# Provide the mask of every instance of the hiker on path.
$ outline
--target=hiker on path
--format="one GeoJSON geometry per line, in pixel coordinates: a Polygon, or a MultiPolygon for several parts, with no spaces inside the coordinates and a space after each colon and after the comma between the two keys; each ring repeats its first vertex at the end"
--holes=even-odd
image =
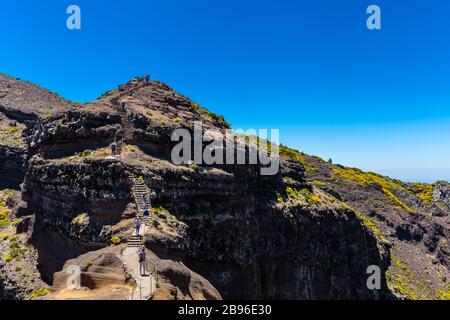
{"type": "Polygon", "coordinates": [[[142,207],[144,207],[145,209],[147,202],[147,200],[145,194],[142,194],[142,207]]]}
{"type": "Polygon", "coordinates": [[[121,104],[121,108],[122,112],[125,112],[126,110],[126,102],[122,102],[121,104]]]}
{"type": "Polygon", "coordinates": [[[139,252],[138,255],[140,267],[140,272],[141,276],[145,276],[146,274],[146,254],[145,249],[146,248],[142,247],[139,252]]]}
{"type": "Polygon", "coordinates": [[[147,225],[149,216],[149,211],[147,207],[144,207],[143,212],[144,221],[145,225],[147,225]]]}
{"type": "Polygon", "coordinates": [[[116,156],[117,150],[117,144],[115,140],[111,145],[111,152],[112,156],[116,156]]]}
{"type": "Polygon", "coordinates": [[[146,82],[149,82],[150,80],[150,74],[146,74],[145,79],[146,82]]]}
{"type": "Polygon", "coordinates": [[[135,221],[135,225],[136,235],[140,235],[140,232],[141,222],[139,217],[136,217],[135,221]]]}

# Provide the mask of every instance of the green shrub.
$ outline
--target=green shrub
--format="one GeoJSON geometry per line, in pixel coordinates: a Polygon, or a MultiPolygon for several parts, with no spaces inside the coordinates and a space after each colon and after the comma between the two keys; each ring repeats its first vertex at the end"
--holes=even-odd
{"type": "Polygon", "coordinates": [[[323,181],[316,180],[311,182],[312,184],[317,186],[320,187],[326,186],[326,183],[323,181]]]}
{"type": "Polygon", "coordinates": [[[196,171],[200,168],[199,167],[197,164],[193,163],[189,165],[189,168],[192,170],[196,171]]]}
{"type": "Polygon", "coordinates": [[[320,197],[316,195],[314,195],[311,191],[306,188],[304,188],[299,191],[296,190],[290,187],[286,187],[286,192],[288,196],[288,198],[293,199],[302,200],[304,197],[304,199],[308,204],[318,206],[322,204],[322,201],[320,197]]]}
{"type": "Polygon", "coordinates": [[[434,200],[433,195],[433,191],[434,187],[432,184],[414,183],[413,183],[409,189],[412,192],[424,202],[427,204],[431,204],[434,200]]]}
{"type": "Polygon", "coordinates": [[[384,188],[382,190],[385,195],[395,204],[402,208],[411,213],[412,213],[416,212],[395,196],[393,193],[388,190],[384,188]]]}
{"type": "Polygon", "coordinates": [[[372,231],[375,236],[379,239],[383,239],[383,235],[381,231],[374,220],[371,218],[361,213],[360,211],[353,209],[353,210],[358,218],[360,219],[366,228],[372,231]]]}
{"type": "Polygon", "coordinates": [[[7,218],[7,216],[10,212],[10,210],[8,209],[0,209],[0,220],[2,220],[6,218],[7,218]]]}
{"type": "Polygon", "coordinates": [[[121,243],[122,241],[122,239],[118,236],[113,236],[111,239],[112,244],[117,245],[121,243]]]}
{"type": "Polygon", "coordinates": [[[132,146],[131,145],[127,146],[128,151],[132,152],[136,152],[137,150],[136,146],[132,146]]]}
{"type": "Polygon", "coordinates": [[[177,124],[181,124],[182,123],[181,119],[177,117],[178,118],[176,118],[172,121],[177,124]]]}
{"type": "Polygon", "coordinates": [[[275,192],[276,199],[278,204],[279,204],[283,203],[283,199],[280,193],[279,192],[275,192]]]}
{"type": "Polygon", "coordinates": [[[372,184],[380,186],[383,192],[394,204],[399,206],[409,212],[413,214],[414,210],[408,206],[395,196],[390,190],[399,190],[408,191],[399,181],[393,180],[371,172],[364,172],[359,169],[355,168],[348,168],[344,169],[338,168],[333,169],[334,174],[342,179],[356,182],[359,186],[363,187],[367,187],[372,184]]]}
{"type": "Polygon", "coordinates": [[[311,173],[317,172],[318,170],[311,162],[307,160],[303,153],[301,153],[298,151],[282,145],[281,146],[280,144],[279,149],[280,156],[290,161],[295,162],[302,164],[306,171],[306,172],[311,173]]]}
{"type": "Polygon", "coordinates": [[[291,187],[287,187],[286,189],[286,193],[288,197],[288,198],[293,199],[294,199],[298,198],[298,194],[296,190],[295,190],[291,187]]]}
{"type": "Polygon", "coordinates": [[[388,284],[394,291],[412,300],[417,300],[423,298],[420,287],[421,287],[421,281],[418,280],[412,272],[406,265],[406,264],[396,257],[391,255],[391,260],[395,268],[391,269],[387,272],[386,277],[388,284]]]}
{"type": "Polygon", "coordinates": [[[20,240],[15,236],[10,239],[9,252],[8,254],[14,259],[23,257],[27,252],[27,249],[21,245],[20,240]]]}
{"type": "Polygon", "coordinates": [[[21,219],[18,219],[14,221],[13,220],[12,225],[13,227],[17,227],[22,221],[21,219]]]}
{"type": "Polygon", "coordinates": [[[10,219],[6,217],[2,218],[4,219],[0,219],[0,228],[4,228],[7,227],[8,223],[9,225],[10,219]]]}
{"type": "Polygon", "coordinates": [[[442,300],[450,300],[450,283],[445,290],[438,290],[436,291],[436,295],[437,299],[442,300]]]}
{"type": "Polygon", "coordinates": [[[164,216],[168,216],[166,215],[170,214],[167,210],[160,206],[161,207],[156,207],[152,208],[153,213],[159,215],[164,216]]]}
{"type": "Polygon", "coordinates": [[[308,203],[318,206],[322,204],[322,200],[317,196],[316,195],[312,195],[307,199],[308,203]]]}
{"type": "Polygon", "coordinates": [[[74,225],[84,225],[88,224],[89,218],[87,213],[82,213],[76,216],[76,217],[72,219],[71,224],[74,225]]]}
{"type": "Polygon", "coordinates": [[[34,290],[32,294],[28,297],[28,300],[32,300],[37,298],[45,296],[49,294],[50,294],[50,290],[45,288],[39,288],[35,290],[34,290]]]}
{"type": "Polygon", "coordinates": [[[222,115],[217,114],[208,110],[207,109],[202,107],[198,104],[196,103],[192,103],[192,106],[195,111],[204,116],[208,118],[222,122],[225,127],[227,128],[231,128],[231,124],[225,120],[224,116],[222,115]]]}
{"type": "Polygon", "coordinates": [[[403,186],[387,178],[377,174],[369,172],[363,172],[362,170],[355,168],[347,168],[343,169],[339,168],[333,168],[334,174],[342,179],[356,182],[359,186],[366,187],[372,184],[376,184],[386,189],[390,190],[395,188],[405,190],[403,186]]]}
{"type": "Polygon", "coordinates": [[[319,206],[321,203],[322,205],[322,200],[316,195],[314,195],[311,191],[306,188],[304,188],[300,190],[300,194],[302,194],[305,198],[306,202],[309,204],[319,206]]]}
{"type": "Polygon", "coordinates": [[[9,131],[10,134],[13,134],[19,131],[19,128],[17,127],[12,127],[14,128],[10,128],[9,131]]]}
{"type": "Polygon", "coordinates": [[[1,234],[2,241],[3,240],[7,240],[9,238],[9,234],[5,233],[1,234]]]}
{"type": "Polygon", "coordinates": [[[17,190],[7,189],[3,190],[0,190],[0,214],[1,216],[1,212],[7,210],[5,211],[9,212],[9,210],[4,208],[2,208],[6,206],[6,200],[11,196],[18,192],[17,190]]]}
{"type": "Polygon", "coordinates": [[[86,263],[86,269],[93,265],[93,260],[91,260],[89,259],[86,263]]]}
{"type": "Polygon", "coordinates": [[[92,153],[92,151],[90,150],[84,150],[83,152],[79,153],[79,156],[82,157],[87,157],[91,155],[92,153]]]}

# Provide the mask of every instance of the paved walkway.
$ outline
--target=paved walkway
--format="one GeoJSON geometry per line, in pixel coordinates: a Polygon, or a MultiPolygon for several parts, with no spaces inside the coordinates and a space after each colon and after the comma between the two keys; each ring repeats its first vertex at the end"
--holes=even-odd
{"type": "MultiPolygon", "coordinates": [[[[136,286],[129,300],[147,300],[151,298],[156,290],[156,283],[154,277],[148,272],[152,270],[147,270],[146,275],[141,277],[140,272],[138,257],[138,247],[126,247],[123,252],[122,255],[126,266],[126,270],[129,272],[136,282],[136,286]]],[[[147,255],[147,259],[149,258],[147,255]]]]}

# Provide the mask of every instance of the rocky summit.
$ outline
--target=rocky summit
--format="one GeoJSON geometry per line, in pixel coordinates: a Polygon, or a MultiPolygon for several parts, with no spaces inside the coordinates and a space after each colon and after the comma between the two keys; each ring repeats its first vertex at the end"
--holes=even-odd
{"type": "Polygon", "coordinates": [[[450,257],[449,240],[450,184],[443,181],[434,184],[406,183],[376,174],[338,165],[280,145],[280,171],[274,176],[260,176],[259,166],[250,164],[202,165],[196,164],[176,165],[171,161],[172,133],[177,127],[192,131],[194,122],[201,121],[204,129],[227,130],[230,126],[223,117],[204,108],[160,82],[137,78],[104,94],[94,102],[84,104],[74,103],[35,85],[0,74],[0,299],[157,300],[246,299],[450,299],[450,257]],[[370,265],[380,270],[379,287],[368,286],[370,265]],[[141,247],[145,253],[145,275],[141,272],[138,258],[141,247]],[[135,228],[136,213],[142,221],[140,228],[135,228]],[[117,144],[116,155],[110,155],[113,142],[117,144]],[[148,219],[141,213],[149,211],[148,219]]]}

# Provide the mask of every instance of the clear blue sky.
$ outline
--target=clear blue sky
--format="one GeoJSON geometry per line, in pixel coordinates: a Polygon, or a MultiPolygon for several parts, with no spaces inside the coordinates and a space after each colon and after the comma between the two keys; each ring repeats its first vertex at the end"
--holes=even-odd
{"type": "Polygon", "coordinates": [[[0,72],[36,82],[74,101],[89,101],[135,76],[148,72],[209,109],[225,115],[235,128],[280,128],[282,143],[340,163],[389,174],[402,179],[428,181],[440,178],[450,179],[450,2],[441,0],[341,0],[290,1],[242,0],[213,1],[209,0],[94,0],[20,0],[1,3],[0,8],[0,72]],[[82,12],[82,31],[68,31],[65,25],[66,9],[71,4],[80,5],[82,12]],[[382,31],[369,31],[366,27],[366,7],[375,3],[382,8],[382,31]]]}

